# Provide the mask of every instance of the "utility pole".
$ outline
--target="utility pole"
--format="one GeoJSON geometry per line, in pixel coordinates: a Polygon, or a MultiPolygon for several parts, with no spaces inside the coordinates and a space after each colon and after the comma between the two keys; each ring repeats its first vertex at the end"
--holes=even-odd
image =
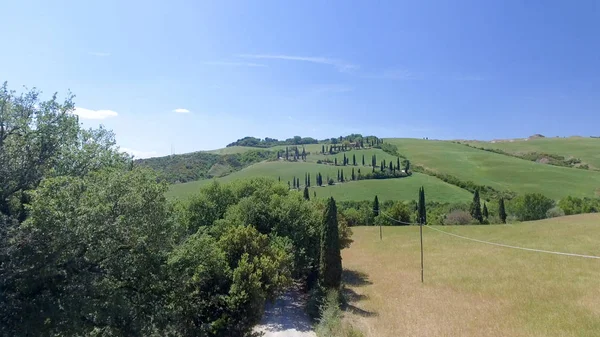
{"type": "Polygon", "coordinates": [[[420,234],[421,252],[421,278],[423,284],[424,282],[424,271],[423,252],[423,229],[422,231],[423,226],[422,219],[420,222],[420,234]]]}

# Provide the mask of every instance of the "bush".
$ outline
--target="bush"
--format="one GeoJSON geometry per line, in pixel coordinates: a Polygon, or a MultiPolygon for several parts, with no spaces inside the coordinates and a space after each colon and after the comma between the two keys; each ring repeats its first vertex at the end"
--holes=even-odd
{"type": "Polygon", "coordinates": [[[331,177],[328,181],[328,185],[334,185],[335,183],[333,179],[331,177]]]}
{"type": "Polygon", "coordinates": [[[593,213],[597,212],[600,208],[600,199],[594,198],[579,198],[570,196],[563,199],[559,201],[559,207],[563,210],[566,215],[580,214],[585,213],[593,213]]]}
{"type": "Polygon", "coordinates": [[[306,311],[309,317],[315,322],[321,315],[321,309],[323,306],[325,298],[325,290],[321,286],[317,284],[314,288],[311,289],[308,295],[308,298],[306,306],[306,311]]]}
{"type": "Polygon", "coordinates": [[[461,210],[455,210],[446,215],[446,216],[443,222],[444,225],[467,225],[477,221],[471,216],[469,212],[461,210]]]}
{"type": "Polygon", "coordinates": [[[342,320],[342,311],[339,306],[340,302],[340,295],[339,290],[330,290],[327,294],[321,311],[322,315],[315,329],[316,335],[320,337],[362,337],[363,335],[361,332],[349,325],[342,320]]]}
{"type": "Polygon", "coordinates": [[[553,200],[539,193],[534,193],[532,194],[526,194],[513,199],[509,204],[509,209],[512,208],[512,213],[517,216],[518,219],[522,221],[527,221],[543,219],[546,217],[546,213],[556,204],[553,200]]]}
{"type": "Polygon", "coordinates": [[[560,207],[556,206],[547,211],[546,216],[546,218],[551,218],[564,216],[565,214],[565,213],[560,207]]]}

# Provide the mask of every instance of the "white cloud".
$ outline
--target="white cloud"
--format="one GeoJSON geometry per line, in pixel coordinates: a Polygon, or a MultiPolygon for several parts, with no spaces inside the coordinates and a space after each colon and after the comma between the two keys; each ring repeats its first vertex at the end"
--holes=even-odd
{"type": "Polygon", "coordinates": [[[114,111],[110,110],[92,110],[79,107],[75,107],[74,114],[78,116],[83,119],[87,119],[102,120],[104,119],[118,116],[118,113],[114,111]]]}
{"type": "Polygon", "coordinates": [[[347,62],[342,60],[322,57],[316,57],[296,56],[292,55],[270,54],[242,54],[237,56],[242,58],[265,59],[274,59],[295,61],[306,62],[329,65],[334,66],[338,71],[343,72],[347,72],[358,68],[358,66],[347,62]]]}
{"type": "Polygon", "coordinates": [[[125,152],[133,156],[137,159],[140,159],[152,157],[157,155],[158,154],[154,151],[140,151],[128,148],[123,147],[122,149],[121,147],[121,152],[125,152]]]}
{"type": "Polygon", "coordinates": [[[230,62],[215,61],[211,62],[204,62],[205,65],[223,66],[238,67],[266,67],[268,66],[264,64],[245,62],[230,62]]]}
{"type": "Polygon", "coordinates": [[[111,55],[110,53],[104,52],[88,52],[89,55],[100,57],[107,57],[111,55]]]}
{"type": "Polygon", "coordinates": [[[183,114],[191,113],[190,112],[190,110],[183,108],[178,108],[171,111],[173,112],[183,114]]]}

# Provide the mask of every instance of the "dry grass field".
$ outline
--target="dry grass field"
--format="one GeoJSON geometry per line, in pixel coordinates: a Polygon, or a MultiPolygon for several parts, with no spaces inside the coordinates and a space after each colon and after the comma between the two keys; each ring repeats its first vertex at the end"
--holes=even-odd
{"type": "MultiPolygon", "coordinates": [[[[383,241],[379,241],[379,229],[375,227],[355,227],[352,246],[342,252],[346,292],[349,302],[346,320],[370,337],[398,336],[600,336],[600,260],[547,254],[498,247],[460,239],[424,227],[425,265],[425,283],[421,285],[420,272],[419,227],[384,227],[383,241]]],[[[437,227],[445,231],[482,240],[532,248],[600,256],[600,214],[588,214],[510,225],[437,227]]]]}

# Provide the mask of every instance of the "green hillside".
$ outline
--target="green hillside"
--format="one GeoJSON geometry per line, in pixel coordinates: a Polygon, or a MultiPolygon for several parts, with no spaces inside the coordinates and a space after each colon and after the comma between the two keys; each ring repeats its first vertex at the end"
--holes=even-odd
{"type": "MultiPolygon", "coordinates": [[[[409,177],[397,179],[369,180],[353,181],[330,186],[316,187],[315,178],[316,173],[322,173],[324,181],[328,176],[336,180],[338,169],[344,170],[344,176],[349,176],[353,167],[344,167],[300,162],[296,163],[279,161],[281,162],[264,162],[256,164],[224,177],[217,179],[217,181],[225,182],[243,178],[260,177],[269,177],[275,179],[281,178],[282,183],[286,183],[295,177],[300,179],[302,185],[304,185],[304,174],[307,172],[311,174],[311,181],[312,185],[310,195],[316,191],[318,197],[332,196],[340,200],[371,200],[376,194],[383,200],[415,200],[419,186],[424,186],[428,193],[428,200],[443,202],[461,202],[468,201],[471,197],[470,193],[455,186],[446,183],[434,177],[416,173],[409,177]]],[[[213,180],[201,180],[192,182],[171,185],[167,197],[176,198],[184,198],[196,192],[201,187],[211,182],[213,180]]],[[[367,167],[360,167],[362,169],[371,169],[367,167]]],[[[358,167],[354,167],[357,173],[358,167]]]]}
{"type": "Polygon", "coordinates": [[[518,193],[526,193],[539,192],[551,198],[558,199],[569,195],[582,197],[586,196],[590,197],[597,196],[600,192],[600,172],[546,165],[508,156],[480,150],[447,141],[393,138],[385,141],[398,146],[399,152],[407,156],[413,164],[424,166],[432,170],[453,175],[463,180],[470,180],[478,184],[487,185],[500,190],[511,190],[518,193]]]}
{"type": "Polygon", "coordinates": [[[567,158],[574,157],[582,160],[582,162],[588,164],[596,169],[600,169],[600,138],[570,137],[568,138],[537,138],[525,140],[504,141],[491,143],[492,142],[473,141],[465,142],[473,146],[495,149],[499,149],[514,154],[520,154],[530,152],[540,152],[560,155],[567,158]]]}

